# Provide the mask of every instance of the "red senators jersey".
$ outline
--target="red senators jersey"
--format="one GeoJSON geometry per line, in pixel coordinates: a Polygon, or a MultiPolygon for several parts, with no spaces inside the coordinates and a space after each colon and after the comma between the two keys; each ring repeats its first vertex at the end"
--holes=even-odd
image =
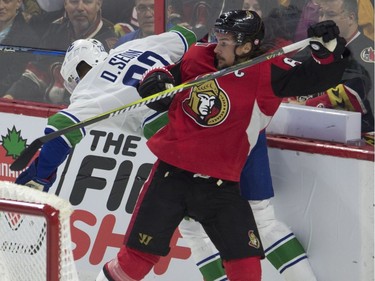
{"type": "MultiPolygon", "coordinates": [[[[150,149],[159,159],[172,165],[188,171],[226,180],[239,181],[241,171],[252,146],[256,144],[259,132],[266,128],[281,102],[281,98],[275,95],[274,87],[279,95],[283,95],[289,85],[283,80],[291,80],[292,84],[303,82],[292,78],[299,72],[287,73],[297,62],[284,57],[278,57],[264,62],[206,82],[176,95],[169,109],[169,123],[152,137],[147,143],[150,149]]],[[[214,52],[215,44],[197,44],[188,50],[181,63],[181,76],[185,80],[216,70],[214,66],[214,52]]],[[[291,91],[290,96],[296,93],[291,91]]]]}

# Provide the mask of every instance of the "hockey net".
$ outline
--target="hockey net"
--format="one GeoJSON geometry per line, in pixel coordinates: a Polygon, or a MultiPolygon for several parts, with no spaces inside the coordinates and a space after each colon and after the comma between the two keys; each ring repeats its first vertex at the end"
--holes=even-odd
{"type": "Polygon", "coordinates": [[[45,193],[28,187],[18,185],[8,182],[0,181],[0,281],[74,281],[78,279],[73,256],[70,228],[70,216],[73,210],[69,202],[52,194],[45,193]]]}

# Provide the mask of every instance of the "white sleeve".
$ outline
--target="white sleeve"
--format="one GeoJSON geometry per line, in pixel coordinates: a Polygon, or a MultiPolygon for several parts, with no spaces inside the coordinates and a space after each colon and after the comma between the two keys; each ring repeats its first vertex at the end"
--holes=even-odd
{"type": "MultiPolygon", "coordinates": [[[[154,67],[169,65],[180,60],[190,44],[195,43],[195,34],[184,28],[180,27],[174,31],[131,41],[112,50],[106,60],[92,68],[80,82],[75,89],[71,97],[71,102],[69,106],[61,115],[62,118],[57,118],[51,121],[50,126],[56,129],[60,129],[113,110],[117,109],[140,99],[142,99],[136,90],[144,72],[154,67]]],[[[139,128],[135,128],[132,123],[130,129],[134,132],[141,128],[141,121],[136,124],[139,128]]],[[[72,135],[75,144],[78,139],[72,135]]],[[[118,119],[125,118],[124,114],[118,119]]],[[[89,126],[95,126],[95,124],[89,126]]]]}

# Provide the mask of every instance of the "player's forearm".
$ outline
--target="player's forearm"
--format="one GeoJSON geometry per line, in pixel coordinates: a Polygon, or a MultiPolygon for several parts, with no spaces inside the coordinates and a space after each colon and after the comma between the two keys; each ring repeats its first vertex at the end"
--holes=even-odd
{"type": "Polygon", "coordinates": [[[274,91],[277,96],[282,97],[303,96],[320,92],[322,92],[340,83],[347,63],[346,58],[329,64],[321,65],[311,58],[300,65],[298,65],[287,71],[286,71],[272,64],[272,86],[274,91]]]}

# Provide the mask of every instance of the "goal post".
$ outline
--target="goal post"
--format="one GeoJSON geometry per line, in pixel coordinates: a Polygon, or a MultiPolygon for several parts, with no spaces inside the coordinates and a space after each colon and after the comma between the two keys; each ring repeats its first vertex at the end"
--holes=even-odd
{"type": "Polygon", "coordinates": [[[67,201],[54,195],[43,192],[27,187],[0,180],[0,279],[6,281],[40,281],[78,281],[78,275],[75,266],[72,250],[72,246],[70,230],[70,217],[73,211],[71,204],[67,201]]]}

